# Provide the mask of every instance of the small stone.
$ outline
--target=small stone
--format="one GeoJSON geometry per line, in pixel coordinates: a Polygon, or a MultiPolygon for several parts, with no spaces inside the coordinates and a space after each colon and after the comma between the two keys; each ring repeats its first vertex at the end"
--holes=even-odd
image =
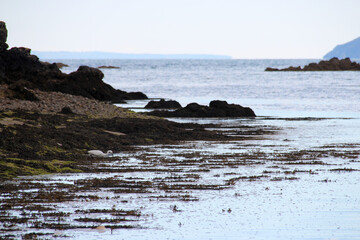
{"type": "Polygon", "coordinates": [[[60,113],[65,114],[74,114],[74,113],[71,109],[70,107],[63,107],[61,111],[60,112],[60,113]]]}

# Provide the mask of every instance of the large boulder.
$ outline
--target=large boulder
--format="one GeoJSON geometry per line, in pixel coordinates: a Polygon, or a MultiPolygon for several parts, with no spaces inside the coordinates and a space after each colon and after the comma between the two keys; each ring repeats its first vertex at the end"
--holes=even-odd
{"type": "Polygon", "coordinates": [[[223,114],[227,117],[243,117],[241,116],[248,117],[254,117],[256,116],[252,109],[248,107],[243,107],[240,105],[233,104],[229,104],[225,101],[214,100],[216,101],[210,101],[209,107],[214,109],[223,114]]]}
{"type": "Polygon", "coordinates": [[[140,92],[125,92],[120,90],[116,90],[120,93],[118,94],[121,94],[121,98],[125,100],[135,100],[144,99],[148,99],[148,98],[144,93],[140,92]]]}
{"type": "Polygon", "coordinates": [[[200,105],[196,103],[189,103],[186,107],[173,111],[153,111],[147,114],[156,116],[167,117],[193,117],[200,118],[223,117],[256,117],[254,111],[250,108],[234,104],[229,104],[225,101],[214,100],[210,102],[209,106],[200,105]]]}
{"type": "Polygon", "coordinates": [[[45,89],[51,87],[51,83],[50,79],[62,80],[66,75],[61,72],[55,64],[45,64],[39,61],[39,60],[35,55],[31,55],[31,51],[29,48],[19,47],[15,47],[0,53],[0,83],[12,84],[18,81],[27,81],[28,87],[33,88],[45,89]]]}
{"type": "Polygon", "coordinates": [[[8,47],[7,42],[6,44],[7,38],[7,30],[5,22],[1,21],[0,22],[0,52],[1,52],[5,51],[8,47]]]}
{"type": "Polygon", "coordinates": [[[144,107],[147,109],[176,109],[181,108],[181,106],[179,102],[172,100],[167,101],[163,99],[159,100],[161,101],[151,101],[144,107]]]}
{"type": "Polygon", "coordinates": [[[61,82],[52,90],[74,95],[78,95],[103,101],[107,101],[115,103],[121,103],[125,100],[134,99],[147,99],[146,95],[140,92],[136,93],[129,93],[119,90],[114,89],[111,85],[104,83],[102,79],[103,79],[104,75],[99,69],[86,66],[80,66],[77,71],[71,73],[61,82]]]}

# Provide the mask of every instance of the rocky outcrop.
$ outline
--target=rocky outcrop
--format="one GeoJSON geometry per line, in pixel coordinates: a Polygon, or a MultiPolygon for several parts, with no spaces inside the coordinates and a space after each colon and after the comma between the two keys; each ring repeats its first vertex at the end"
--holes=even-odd
{"type": "Polygon", "coordinates": [[[198,118],[221,117],[256,117],[255,113],[251,108],[247,107],[243,107],[239,105],[233,104],[229,104],[225,101],[214,100],[210,102],[209,106],[200,105],[196,103],[191,103],[186,106],[175,111],[154,111],[147,114],[157,116],[164,117],[194,117],[198,118]]]}
{"type": "Polygon", "coordinates": [[[56,64],[59,69],[63,68],[64,67],[69,67],[69,65],[59,62],[54,63],[56,64]]]}
{"type": "Polygon", "coordinates": [[[318,63],[311,63],[307,65],[302,68],[300,66],[298,67],[293,67],[291,66],[287,68],[282,69],[272,68],[269,67],[264,70],[267,71],[360,71],[360,66],[357,62],[353,62],[348,58],[343,59],[339,60],[339,59],[335,57],[327,61],[321,61],[318,63]]]}
{"type": "Polygon", "coordinates": [[[22,47],[11,48],[10,50],[6,50],[7,46],[5,42],[7,35],[7,31],[4,23],[0,21],[0,43],[2,51],[0,51],[0,84],[17,85],[19,89],[38,89],[44,91],[56,91],[69,94],[82,96],[103,101],[118,102],[122,102],[129,99],[147,99],[146,95],[142,93],[129,93],[115,89],[111,86],[103,82],[104,75],[99,69],[90,67],[82,66],[76,71],[69,74],[62,73],[56,63],[51,64],[39,61],[38,57],[31,54],[31,49],[22,47]]]}
{"type": "Polygon", "coordinates": [[[8,47],[7,42],[6,44],[7,38],[7,31],[5,22],[1,21],[0,22],[0,52],[1,52],[5,51],[8,47]]]}
{"type": "Polygon", "coordinates": [[[177,109],[183,107],[176,101],[172,100],[166,101],[163,99],[159,100],[161,101],[151,101],[144,107],[147,109],[177,109]]]}

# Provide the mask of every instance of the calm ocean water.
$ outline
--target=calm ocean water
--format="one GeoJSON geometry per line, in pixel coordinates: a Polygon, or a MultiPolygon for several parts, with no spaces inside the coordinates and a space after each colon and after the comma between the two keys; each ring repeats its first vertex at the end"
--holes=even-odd
{"type": "Polygon", "coordinates": [[[177,100],[184,105],[194,101],[202,104],[206,104],[215,99],[226,100],[230,103],[234,103],[253,108],[257,115],[284,116],[360,116],[360,83],[360,72],[265,72],[264,69],[269,66],[281,68],[289,66],[302,66],[311,62],[315,62],[319,60],[70,60],[63,60],[71,66],[63,71],[70,72],[76,70],[79,65],[87,65],[95,67],[103,65],[111,65],[120,67],[120,69],[103,69],[105,76],[104,81],[117,88],[127,91],[142,91],[151,98],[168,98],[177,100]]]}
{"type": "MultiPolygon", "coordinates": [[[[269,134],[264,138],[234,142],[191,142],[173,146],[145,146],[134,153],[117,153],[122,159],[109,162],[110,167],[121,168],[125,165],[137,167],[161,166],[166,168],[168,163],[175,163],[170,168],[177,168],[182,161],[193,161],[183,173],[159,172],[133,172],[115,173],[111,176],[117,179],[140,179],[146,181],[166,180],[193,173],[199,176],[195,183],[212,184],[221,184],[234,177],[266,176],[260,180],[239,180],[230,189],[209,191],[201,190],[185,190],[199,201],[154,200],[147,194],[116,194],[104,188],[91,193],[104,197],[97,202],[65,202],[57,206],[68,211],[97,208],[112,209],[110,208],[141,209],[140,229],[121,229],[99,233],[93,230],[66,230],[64,234],[76,239],[279,239],[360,239],[360,197],[359,193],[360,171],[360,72],[264,72],[265,67],[281,67],[304,65],[315,60],[59,60],[70,65],[64,72],[74,71],[81,65],[97,66],[106,65],[117,66],[121,69],[104,69],[104,81],[116,88],[128,91],[142,91],[151,98],[165,98],[178,100],[183,105],[192,102],[207,104],[212,100],[219,99],[253,108],[259,117],[252,119],[171,119],[180,122],[217,123],[229,126],[245,126],[275,129],[276,134],[269,134]],[[249,165],[214,167],[207,171],[197,171],[223,155],[227,156],[226,161],[234,161],[244,154],[257,162],[249,165]],[[192,159],[181,156],[196,153],[192,159]],[[287,156],[288,160],[282,161],[280,156],[287,156]],[[171,210],[174,204],[180,211],[171,210]],[[300,160],[293,160],[300,155],[300,160]]],[[[109,177],[109,174],[59,174],[48,177],[50,181],[72,183],[77,179],[102,178],[109,177]]],[[[127,107],[143,107],[147,101],[130,101],[127,107]]],[[[150,195],[166,195],[171,193],[154,189],[150,195]]]]}

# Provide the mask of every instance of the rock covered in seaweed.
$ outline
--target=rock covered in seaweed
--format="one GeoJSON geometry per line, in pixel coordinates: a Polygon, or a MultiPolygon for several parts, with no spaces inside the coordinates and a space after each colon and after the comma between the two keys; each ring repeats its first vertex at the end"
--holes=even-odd
{"type": "Polygon", "coordinates": [[[172,112],[168,111],[154,111],[147,114],[157,116],[164,117],[195,117],[199,118],[218,117],[256,117],[255,113],[251,108],[247,107],[243,107],[240,105],[233,104],[229,104],[225,101],[214,100],[210,102],[209,106],[200,105],[196,103],[191,103],[184,107],[172,112]]]}
{"type": "Polygon", "coordinates": [[[335,57],[327,61],[323,60],[318,63],[311,63],[307,65],[302,68],[299,66],[300,67],[295,67],[291,66],[287,68],[281,69],[273,68],[269,67],[264,70],[267,71],[360,71],[360,65],[356,62],[352,62],[349,58],[345,58],[340,60],[335,57]]]}

